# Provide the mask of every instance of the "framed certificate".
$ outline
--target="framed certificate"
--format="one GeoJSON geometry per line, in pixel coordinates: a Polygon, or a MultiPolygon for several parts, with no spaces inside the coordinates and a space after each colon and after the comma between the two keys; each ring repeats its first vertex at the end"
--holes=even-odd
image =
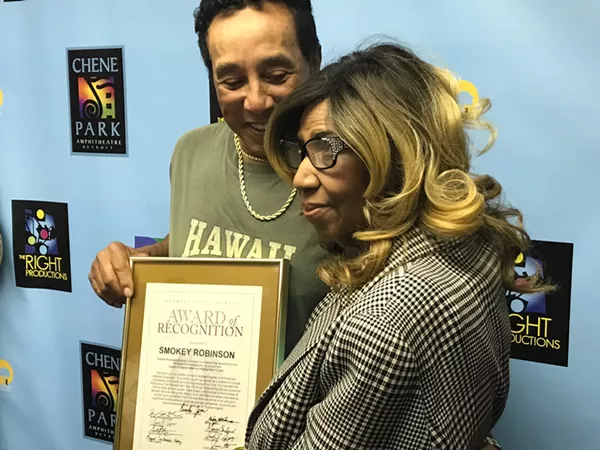
{"type": "Polygon", "coordinates": [[[126,303],[114,450],[159,450],[235,449],[244,446],[246,422],[257,399],[267,386],[283,359],[289,266],[284,259],[220,259],[133,257],[131,263],[135,293],[126,303]]]}

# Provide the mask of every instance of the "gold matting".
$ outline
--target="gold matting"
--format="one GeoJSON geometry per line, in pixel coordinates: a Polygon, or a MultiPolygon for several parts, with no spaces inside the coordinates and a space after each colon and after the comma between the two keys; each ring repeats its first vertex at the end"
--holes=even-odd
{"type": "Polygon", "coordinates": [[[119,389],[117,400],[117,418],[113,450],[131,450],[133,446],[134,428],[144,315],[146,283],[198,284],[257,286],[263,286],[256,388],[256,400],[261,395],[271,380],[277,367],[283,361],[289,266],[288,261],[281,259],[221,259],[133,257],[131,263],[133,273],[134,293],[132,299],[127,299],[123,335],[119,389]]]}

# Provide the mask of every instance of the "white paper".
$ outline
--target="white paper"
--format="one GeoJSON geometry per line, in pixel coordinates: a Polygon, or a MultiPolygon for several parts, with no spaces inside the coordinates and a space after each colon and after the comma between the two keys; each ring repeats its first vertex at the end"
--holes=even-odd
{"type": "Polygon", "coordinates": [[[133,450],[205,450],[232,449],[243,446],[246,424],[255,400],[262,291],[262,286],[203,285],[147,283],[146,292],[133,450]]]}

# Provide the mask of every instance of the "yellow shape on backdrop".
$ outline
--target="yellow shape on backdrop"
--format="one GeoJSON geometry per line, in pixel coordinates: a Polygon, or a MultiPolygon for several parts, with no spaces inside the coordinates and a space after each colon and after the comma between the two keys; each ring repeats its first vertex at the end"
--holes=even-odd
{"type": "Polygon", "coordinates": [[[1,89],[0,91],[0,106],[2,106],[3,102],[3,93],[1,89]]]}
{"type": "Polygon", "coordinates": [[[468,93],[472,98],[471,103],[463,107],[465,113],[469,113],[470,109],[474,107],[479,101],[479,96],[478,91],[474,84],[466,80],[459,80],[459,88],[461,93],[464,92],[468,93]]]}
{"type": "Polygon", "coordinates": [[[0,386],[7,386],[11,384],[13,380],[14,376],[14,373],[12,368],[8,361],[4,360],[0,360],[0,386]],[[3,374],[5,370],[8,372],[8,376],[3,375],[3,374]]]}

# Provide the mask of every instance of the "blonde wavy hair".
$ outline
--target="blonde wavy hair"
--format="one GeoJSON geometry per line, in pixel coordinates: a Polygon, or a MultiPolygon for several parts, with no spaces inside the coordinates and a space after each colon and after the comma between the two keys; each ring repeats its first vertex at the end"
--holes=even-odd
{"type": "Polygon", "coordinates": [[[551,289],[542,283],[537,275],[525,282],[515,283],[514,264],[516,257],[529,248],[530,239],[523,227],[522,215],[518,210],[505,205],[500,200],[502,186],[489,175],[477,176],[471,174],[471,145],[466,129],[484,129],[490,132],[489,142],[478,154],[486,152],[494,143],[496,136],[495,128],[481,119],[491,106],[489,99],[480,99],[478,103],[462,109],[459,103],[459,81],[450,71],[438,68],[422,60],[407,48],[396,44],[383,43],[354,52],[325,67],[319,74],[300,86],[277,106],[271,117],[265,136],[265,150],[270,163],[279,175],[291,182],[295,172],[287,165],[280,148],[280,139],[296,137],[301,116],[306,109],[325,100],[329,100],[329,116],[336,132],[364,162],[370,175],[370,182],[364,193],[365,203],[363,209],[367,226],[352,235],[360,244],[361,252],[355,257],[336,256],[324,261],[318,268],[318,276],[333,289],[344,287],[356,288],[373,278],[385,265],[395,239],[416,225],[442,238],[466,237],[481,230],[491,237],[500,255],[504,283],[507,289],[525,293],[551,289]]]}

